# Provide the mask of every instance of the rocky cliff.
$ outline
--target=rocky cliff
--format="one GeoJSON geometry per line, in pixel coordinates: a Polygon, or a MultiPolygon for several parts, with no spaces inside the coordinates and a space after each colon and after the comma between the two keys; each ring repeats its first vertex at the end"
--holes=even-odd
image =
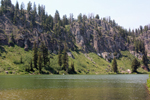
{"type": "Polygon", "coordinates": [[[144,46],[148,53],[148,56],[150,56],[150,30],[144,30],[140,32],[140,30],[136,32],[133,33],[128,31],[110,20],[109,21],[104,19],[90,18],[86,18],[82,21],[76,20],[73,21],[67,25],[62,26],[55,22],[53,28],[49,30],[44,28],[41,22],[37,19],[40,19],[38,15],[36,17],[37,20],[33,26],[32,28],[30,24],[31,22],[29,15],[32,17],[29,12],[25,12],[24,16],[26,21],[25,22],[20,18],[24,17],[18,11],[17,18],[17,22],[14,24],[11,17],[11,12],[7,10],[7,13],[3,13],[0,17],[0,41],[1,45],[8,45],[12,46],[16,44],[17,45],[21,47],[24,47],[25,50],[32,49],[33,45],[33,43],[35,40],[39,46],[42,41],[46,44],[47,48],[48,47],[49,51],[55,53],[56,55],[59,47],[60,46],[62,50],[64,46],[64,43],[67,43],[68,49],[69,50],[75,50],[79,49],[86,53],[90,52],[94,52],[101,55],[104,58],[108,58],[107,60],[114,57],[112,57],[111,53],[117,52],[119,56],[120,55],[119,51],[124,50],[136,51],[135,50],[134,40],[139,40],[144,41],[144,46]],[[103,56],[105,53],[105,57],[103,56]]]}

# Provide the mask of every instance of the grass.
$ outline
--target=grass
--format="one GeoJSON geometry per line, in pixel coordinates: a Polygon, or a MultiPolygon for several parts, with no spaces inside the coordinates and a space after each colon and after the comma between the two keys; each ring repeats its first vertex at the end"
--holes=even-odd
{"type": "Polygon", "coordinates": [[[83,74],[106,74],[104,70],[101,70],[105,68],[100,67],[100,65],[96,63],[94,62],[96,61],[94,61],[97,56],[97,59],[99,59],[101,58],[96,55],[97,54],[92,53],[88,54],[91,59],[88,59],[83,53],[79,52],[80,53],[74,52],[72,52],[75,57],[75,59],[71,59],[74,61],[76,71],[78,72],[76,73],[83,74]],[[93,58],[90,57],[92,55],[93,58]],[[92,61],[90,60],[93,59],[92,61]]]}
{"type": "Polygon", "coordinates": [[[149,75],[149,79],[147,79],[147,85],[149,92],[150,90],[150,73],[149,75]]]}
{"type": "MultiPolygon", "coordinates": [[[[31,50],[27,51],[24,51],[24,48],[19,47],[15,45],[14,47],[4,46],[1,47],[0,64],[0,74],[6,74],[6,72],[7,70],[9,74],[29,74],[25,72],[25,68],[29,66],[32,58],[32,52],[31,50]],[[22,56],[22,59],[23,63],[20,62],[22,56]],[[2,49],[3,47],[3,51],[2,49]]],[[[74,63],[75,69],[78,75],[79,74],[111,74],[114,72],[111,72],[111,66],[112,64],[106,61],[102,58],[97,55],[98,54],[92,53],[84,54],[80,51],[76,52],[77,51],[72,51],[72,53],[75,58],[76,59],[69,57],[69,67],[73,61],[74,63]]],[[[117,58],[118,67],[119,71],[123,70],[125,71],[128,69],[132,70],[131,69],[131,61],[133,60],[134,56],[129,53],[129,51],[121,51],[122,57],[121,56],[118,60],[117,58]]],[[[50,60],[50,67],[46,67],[45,69],[42,69],[44,72],[54,74],[58,73],[61,74],[65,73],[65,71],[62,71],[60,66],[58,64],[58,55],[52,54],[52,56],[50,60]]],[[[142,73],[143,73],[147,72],[141,68],[139,68],[138,71],[142,73]]],[[[38,73],[38,71],[35,71],[35,73],[38,73]]]]}
{"type": "MultiPolygon", "coordinates": [[[[135,57],[131,54],[130,53],[129,51],[121,51],[122,57],[121,56],[118,60],[117,58],[118,68],[119,70],[121,68],[125,70],[130,69],[131,71],[131,66],[132,62],[135,57]]],[[[137,71],[142,73],[146,73],[148,71],[143,70],[140,66],[140,69],[139,67],[137,71]]],[[[141,62],[140,59],[139,61],[141,62]]]]}
{"type": "Polygon", "coordinates": [[[5,52],[1,53],[0,60],[0,65],[1,71],[10,71],[14,72],[19,71],[24,71],[26,65],[27,66],[28,66],[30,62],[30,61],[32,58],[32,51],[24,51],[24,49],[17,46],[11,47],[6,46],[2,47],[5,49],[5,52]],[[20,62],[21,56],[22,58],[23,63],[20,62]]]}

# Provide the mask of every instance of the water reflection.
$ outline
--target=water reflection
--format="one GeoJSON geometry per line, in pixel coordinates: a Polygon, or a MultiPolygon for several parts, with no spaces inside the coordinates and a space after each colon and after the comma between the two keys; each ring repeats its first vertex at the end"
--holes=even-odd
{"type": "Polygon", "coordinates": [[[47,76],[42,75],[38,76],[0,76],[0,100],[6,99],[7,100],[13,99],[18,100],[16,99],[27,100],[54,100],[52,99],[61,100],[112,100],[148,100],[149,96],[144,85],[145,84],[148,77],[148,75],[73,75],[62,75],[47,76]]]}

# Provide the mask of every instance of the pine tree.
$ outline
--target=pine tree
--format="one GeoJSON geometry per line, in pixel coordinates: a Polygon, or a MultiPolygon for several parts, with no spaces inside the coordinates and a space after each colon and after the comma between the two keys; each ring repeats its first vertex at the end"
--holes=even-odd
{"type": "Polygon", "coordinates": [[[145,27],[144,25],[144,29],[146,32],[147,34],[148,28],[147,24],[145,27]]]}
{"type": "Polygon", "coordinates": [[[55,15],[55,24],[59,22],[60,20],[60,16],[58,10],[56,10],[55,15]]]}
{"type": "Polygon", "coordinates": [[[29,13],[32,9],[32,3],[29,1],[27,8],[27,12],[29,13]]]}
{"type": "Polygon", "coordinates": [[[85,15],[83,15],[83,21],[84,23],[87,19],[87,16],[85,15]]]}
{"type": "Polygon", "coordinates": [[[11,0],[4,0],[5,5],[9,6],[10,8],[11,6],[11,0]]]}
{"type": "Polygon", "coordinates": [[[112,67],[113,71],[117,73],[118,71],[116,58],[114,57],[112,64],[112,67]]]}
{"type": "Polygon", "coordinates": [[[137,46],[138,44],[138,51],[142,51],[141,44],[142,41],[138,41],[137,46]]]}
{"type": "Polygon", "coordinates": [[[21,7],[21,15],[24,15],[24,3],[22,2],[20,9],[21,7]]]}
{"type": "Polygon", "coordinates": [[[98,19],[99,19],[99,15],[97,14],[95,18],[98,19]]]}
{"type": "Polygon", "coordinates": [[[47,28],[49,31],[53,29],[53,18],[50,14],[46,19],[46,20],[45,24],[47,28]]]}
{"type": "Polygon", "coordinates": [[[136,39],[134,42],[135,51],[138,52],[139,51],[138,48],[138,41],[136,39]]]}
{"type": "Polygon", "coordinates": [[[36,8],[36,4],[34,3],[33,12],[32,17],[32,21],[33,27],[36,23],[35,22],[36,18],[35,20],[37,13],[36,8]]]}
{"type": "Polygon", "coordinates": [[[55,24],[54,29],[54,33],[56,34],[56,38],[57,37],[61,35],[61,29],[59,25],[60,24],[55,24]]]}
{"type": "Polygon", "coordinates": [[[41,51],[44,64],[44,68],[49,60],[48,55],[48,50],[44,43],[42,41],[40,49],[41,51]]]}
{"type": "Polygon", "coordinates": [[[71,64],[71,72],[74,73],[75,72],[74,63],[73,61],[71,64]]]}
{"type": "Polygon", "coordinates": [[[42,22],[42,26],[46,25],[45,24],[46,19],[45,10],[45,6],[41,6],[41,10],[40,21],[42,22]]]}
{"type": "Polygon", "coordinates": [[[63,26],[68,25],[68,20],[66,15],[64,15],[62,21],[63,26]]]}
{"type": "Polygon", "coordinates": [[[15,8],[16,6],[15,10],[19,11],[19,4],[17,0],[16,4],[15,8]]]}
{"type": "Polygon", "coordinates": [[[13,23],[16,24],[17,22],[17,10],[15,10],[13,19],[13,23]]]}
{"type": "Polygon", "coordinates": [[[140,27],[140,31],[142,34],[143,30],[143,27],[141,25],[140,27]]]}
{"type": "Polygon", "coordinates": [[[68,71],[68,60],[67,49],[67,45],[65,44],[63,52],[63,59],[62,57],[63,63],[63,68],[62,69],[66,71],[68,71]]]}
{"type": "Polygon", "coordinates": [[[13,19],[13,24],[16,24],[17,23],[15,15],[13,19]]]}
{"type": "Polygon", "coordinates": [[[145,52],[145,45],[143,41],[141,44],[141,51],[142,53],[147,55],[147,52],[145,52]]]}
{"type": "Polygon", "coordinates": [[[70,14],[69,23],[70,24],[74,21],[73,14],[70,14]]]}
{"type": "Polygon", "coordinates": [[[5,9],[4,8],[4,0],[1,0],[1,9],[3,14],[4,12],[5,9]]]}
{"type": "Polygon", "coordinates": [[[32,59],[31,58],[30,65],[30,71],[33,71],[32,63],[32,59]]]}
{"type": "Polygon", "coordinates": [[[14,14],[15,8],[12,4],[10,12],[11,21],[13,22],[14,14]]]}
{"type": "Polygon", "coordinates": [[[4,11],[6,14],[7,10],[7,5],[8,7],[7,3],[7,2],[8,1],[4,0],[4,11]]]}
{"type": "Polygon", "coordinates": [[[33,29],[33,24],[31,20],[30,24],[30,28],[33,29]]]}
{"type": "Polygon", "coordinates": [[[21,55],[20,62],[21,63],[23,63],[22,58],[22,57],[21,55]]]}
{"type": "Polygon", "coordinates": [[[149,66],[148,65],[147,53],[145,53],[142,58],[142,62],[145,66],[149,66]]]}
{"type": "Polygon", "coordinates": [[[61,68],[62,65],[62,58],[61,49],[59,47],[58,56],[58,63],[61,68]]]}
{"type": "Polygon", "coordinates": [[[13,33],[11,35],[11,40],[14,45],[15,42],[13,41],[15,41],[13,33]]]}
{"type": "Polygon", "coordinates": [[[37,14],[37,10],[35,2],[34,1],[33,12],[35,16],[37,14]]]}
{"type": "Polygon", "coordinates": [[[138,69],[140,65],[140,61],[139,63],[136,58],[132,61],[131,69],[132,67],[132,72],[137,72],[137,68],[138,69]]]}
{"type": "Polygon", "coordinates": [[[3,14],[1,9],[0,12],[0,16],[4,15],[3,14]]]}
{"type": "Polygon", "coordinates": [[[127,43],[130,44],[130,41],[128,36],[127,39],[127,43]]]}
{"type": "Polygon", "coordinates": [[[81,22],[82,22],[82,16],[81,12],[78,16],[78,21],[81,22]]]}
{"type": "Polygon", "coordinates": [[[38,7],[38,15],[41,16],[41,8],[39,4],[38,7]]]}
{"type": "Polygon", "coordinates": [[[32,22],[34,26],[36,24],[35,20],[37,19],[35,19],[36,15],[34,14],[32,14],[33,18],[32,16],[32,22]]]}
{"type": "Polygon", "coordinates": [[[42,67],[42,57],[41,52],[39,52],[38,57],[38,68],[40,73],[41,73],[42,67]]]}
{"type": "Polygon", "coordinates": [[[24,14],[21,18],[21,21],[24,26],[25,23],[25,19],[26,21],[24,14]]]}
{"type": "Polygon", "coordinates": [[[50,63],[51,55],[49,52],[49,57],[48,64],[50,67],[50,63]]]}
{"type": "Polygon", "coordinates": [[[38,50],[36,42],[34,42],[33,47],[33,55],[34,67],[35,68],[37,69],[37,61],[38,55],[37,52],[38,52],[37,48],[38,50]]]}

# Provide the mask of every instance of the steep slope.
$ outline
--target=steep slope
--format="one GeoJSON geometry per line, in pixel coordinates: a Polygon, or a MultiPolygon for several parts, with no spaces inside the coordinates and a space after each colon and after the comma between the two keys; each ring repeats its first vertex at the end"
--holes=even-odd
{"type": "MultiPolygon", "coordinates": [[[[24,51],[24,49],[20,47],[16,46],[13,47],[3,46],[3,53],[1,53],[0,60],[0,74],[7,74],[5,73],[12,74],[27,74],[29,73],[24,70],[27,68],[29,68],[33,53],[32,51],[24,51]],[[22,59],[22,64],[21,62],[22,59]]],[[[109,74],[113,73],[111,67],[112,64],[108,62],[104,59],[98,56],[97,54],[93,53],[88,53],[84,54],[81,52],[72,51],[72,55],[73,54],[75,59],[69,57],[69,68],[71,68],[70,66],[72,62],[74,62],[75,70],[77,73],[78,74],[109,74]]],[[[131,62],[134,57],[134,56],[129,53],[129,51],[121,51],[122,55],[122,57],[117,60],[119,72],[128,73],[127,70],[128,69],[132,70],[131,69],[131,62]]],[[[58,64],[58,55],[52,54],[51,57],[50,62],[50,66],[42,69],[44,74],[62,74],[66,72],[64,70],[63,72],[58,64]]],[[[137,70],[140,72],[146,73],[146,71],[141,68],[137,70]]],[[[37,72],[36,68],[34,74],[38,74],[38,70],[37,72]]],[[[31,71],[30,73],[32,73],[31,71]]],[[[2,47],[1,48],[2,50],[2,47]]]]}
{"type": "MultiPolygon", "coordinates": [[[[37,26],[36,24],[33,29],[26,27],[30,27],[31,26],[22,27],[20,19],[19,21],[18,19],[17,24],[14,25],[8,17],[9,17],[9,13],[8,12],[6,17],[5,13],[3,16],[0,16],[0,24],[1,22],[0,28],[1,30],[0,37],[1,35],[0,40],[1,44],[7,45],[11,45],[11,43],[17,44],[19,46],[27,48],[25,49],[32,48],[33,42],[36,41],[39,45],[41,41],[44,41],[47,46],[49,50],[53,51],[57,51],[58,49],[58,44],[66,41],[68,45],[69,48],[74,49],[75,47],[75,43],[85,51],[87,52],[91,52],[90,51],[99,53],[106,52],[113,52],[126,49],[125,39],[121,37],[118,31],[115,30],[117,30],[116,27],[112,27],[108,22],[96,19],[88,19],[83,22],[85,23],[76,21],[74,22],[70,25],[68,26],[67,24],[66,28],[62,27],[59,27],[60,29],[59,33],[55,32],[55,29],[50,31],[44,32],[44,30],[37,22],[37,26]],[[13,34],[13,38],[12,40],[12,36],[13,34]]],[[[56,30],[59,30],[57,25],[55,26],[56,30]]]]}
{"type": "MultiPolygon", "coordinates": [[[[141,29],[134,32],[128,31],[122,27],[115,23],[115,21],[110,19],[108,21],[106,18],[100,19],[96,17],[91,17],[89,18],[85,15],[80,14],[77,19],[69,18],[69,19],[65,16],[61,19],[58,11],[56,11],[54,19],[51,15],[47,15],[43,6],[40,5],[41,13],[37,13],[36,9],[32,9],[22,10],[18,8],[9,2],[5,9],[0,9],[0,37],[1,51],[2,51],[1,55],[2,62],[1,66],[3,66],[1,70],[5,72],[5,65],[12,66],[13,71],[20,71],[21,65],[24,70],[29,67],[30,60],[32,59],[32,50],[34,42],[36,42],[38,48],[40,47],[42,42],[45,44],[48,49],[49,54],[53,55],[54,59],[49,67],[44,70],[46,74],[49,70],[49,73],[65,73],[58,66],[57,56],[59,48],[62,52],[66,43],[67,49],[68,47],[67,51],[68,55],[76,57],[75,59],[69,58],[69,63],[71,66],[71,61],[75,62],[76,72],[82,74],[80,73],[87,74],[102,74],[111,72],[111,61],[115,56],[118,60],[118,65],[120,72],[125,71],[130,68],[132,60],[134,56],[141,60],[144,54],[146,54],[146,49],[149,57],[150,50],[149,46],[149,37],[150,31],[148,27],[145,27],[145,29],[139,28],[141,29]],[[24,63],[17,63],[21,58],[26,59],[24,63]],[[18,58],[13,57],[11,53],[12,51],[18,55],[18,58]],[[9,55],[15,60],[9,59],[9,55]],[[25,55],[20,55],[20,52],[24,54],[25,55]],[[25,57],[26,54],[30,56],[25,57]],[[24,52],[22,48],[24,48],[24,52]],[[72,54],[69,53],[72,52],[72,54]]],[[[4,0],[4,2],[8,2],[7,0],[4,0]]],[[[1,8],[4,6],[2,4],[1,8]]]]}
{"type": "Polygon", "coordinates": [[[109,52],[113,52],[121,50],[125,50],[126,48],[125,39],[120,36],[119,33],[120,32],[116,32],[113,30],[118,30],[116,28],[111,26],[111,24],[105,21],[104,21],[97,19],[88,19],[84,21],[86,22],[81,23],[77,22],[74,22],[72,28],[71,26],[71,31],[74,36],[75,36],[76,42],[79,46],[81,46],[83,50],[88,52],[89,50],[98,52],[96,53],[109,52]],[[113,37],[116,36],[115,38],[113,37]]]}

